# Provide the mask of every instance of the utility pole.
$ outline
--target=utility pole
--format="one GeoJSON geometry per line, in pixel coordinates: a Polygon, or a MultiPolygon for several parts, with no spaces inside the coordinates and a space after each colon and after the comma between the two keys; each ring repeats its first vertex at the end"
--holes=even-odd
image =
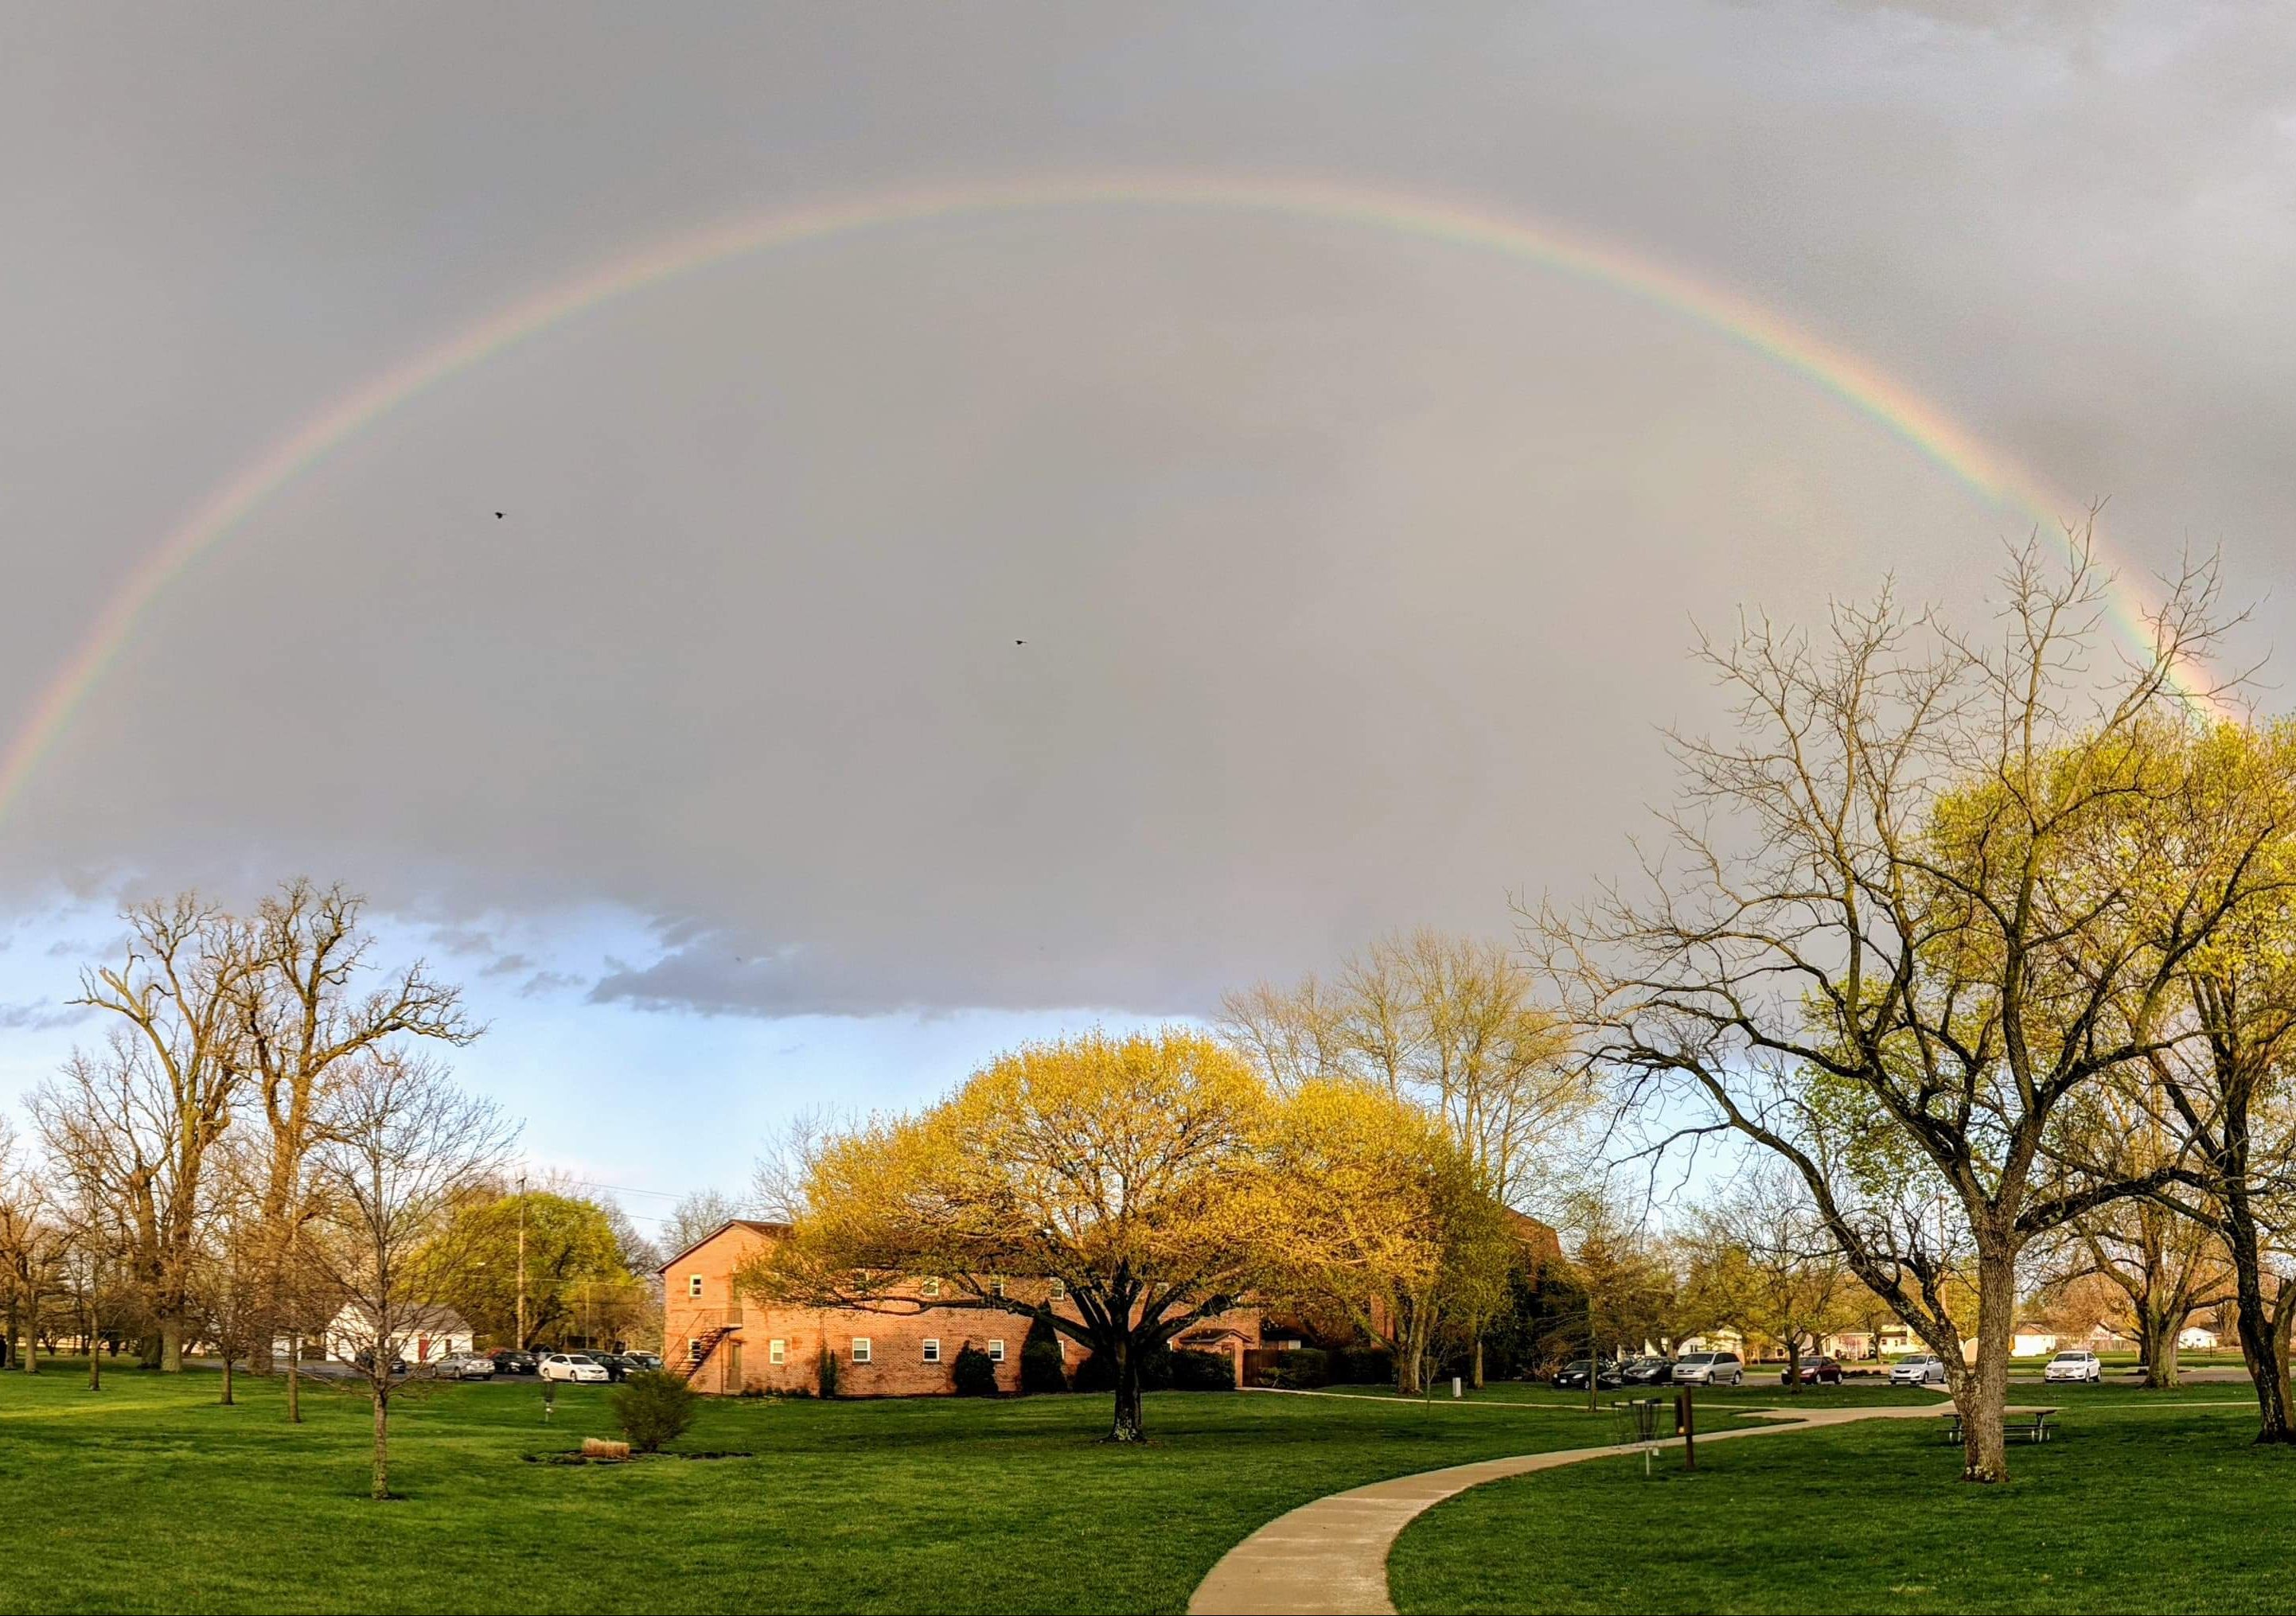
{"type": "Polygon", "coordinates": [[[522,1171],[519,1179],[519,1199],[517,1240],[516,1308],[516,1348],[523,1351],[526,1347],[526,1176],[522,1171]]]}

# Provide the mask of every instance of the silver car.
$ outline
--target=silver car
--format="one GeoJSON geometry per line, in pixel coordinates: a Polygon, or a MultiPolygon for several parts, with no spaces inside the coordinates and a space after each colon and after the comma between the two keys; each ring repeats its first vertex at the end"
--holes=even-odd
{"type": "Polygon", "coordinates": [[[1901,1359],[1890,1369],[1890,1381],[1892,1385],[1922,1384],[1945,1384],[1947,1380],[1946,1366],[1942,1360],[1932,1356],[1916,1355],[1901,1359]]]}
{"type": "Polygon", "coordinates": [[[439,1359],[433,1366],[433,1374],[439,1379],[468,1380],[491,1378],[496,1370],[490,1358],[472,1354],[456,1353],[439,1359]]]}
{"type": "Polygon", "coordinates": [[[1743,1382],[1744,1365],[1736,1353],[1728,1351],[1702,1351],[1686,1354],[1677,1359],[1672,1369],[1672,1380],[1678,1384],[1707,1384],[1721,1386],[1735,1386],[1743,1382]]]}

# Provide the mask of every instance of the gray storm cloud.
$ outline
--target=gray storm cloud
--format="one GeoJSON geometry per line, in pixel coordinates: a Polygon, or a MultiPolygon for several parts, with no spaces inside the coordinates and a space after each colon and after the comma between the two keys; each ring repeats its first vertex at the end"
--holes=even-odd
{"type": "MultiPolygon", "coordinates": [[[[1304,968],[1390,924],[1505,927],[1509,892],[1581,887],[1668,785],[1655,726],[1712,717],[1684,646],[1750,602],[1796,615],[1880,581],[1964,609],[2027,517],[1984,501],[1878,422],[1750,348],[1611,288],[1422,238],[1309,219],[1102,210],[943,220],[741,259],[588,312],[430,390],[266,502],[162,595],[13,808],[0,841],[0,884],[27,906],[54,886],[247,883],[305,869],[471,939],[499,916],[607,909],[631,937],[580,978],[505,945],[495,964],[542,991],[719,1013],[1062,1005],[1201,1011],[1236,980],[1304,968]]],[[[1581,225],[1772,307],[1948,408],[1976,437],[2080,497],[2112,494],[2110,538],[2137,570],[2220,542],[2237,592],[2269,597],[2243,645],[2285,639],[2292,399],[2290,25],[2251,10],[1813,6],[1363,9],[1316,6],[686,12],[647,21],[563,6],[366,12],[26,10],[0,75],[0,322],[13,384],[0,392],[8,588],[0,598],[0,710],[25,713],[134,561],[237,466],[371,376],[542,287],[725,215],[970,178],[1144,170],[1326,177],[1581,225]]]]}

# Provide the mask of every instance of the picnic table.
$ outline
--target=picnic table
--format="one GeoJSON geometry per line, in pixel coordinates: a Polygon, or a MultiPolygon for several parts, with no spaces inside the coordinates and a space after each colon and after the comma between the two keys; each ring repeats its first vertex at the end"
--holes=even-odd
{"type": "MultiPolygon", "coordinates": [[[[2054,1431],[2048,1421],[2059,1411],[2055,1407],[2014,1408],[2005,1412],[2004,1423],[2005,1439],[2022,1438],[2035,1443],[2050,1440],[2054,1431]]],[[[1946,1423],[1945,1440],[1958,1444],[1965,1440],[1959,1410],[1950,1410],[1942,1416],[1946,1423]]]]}

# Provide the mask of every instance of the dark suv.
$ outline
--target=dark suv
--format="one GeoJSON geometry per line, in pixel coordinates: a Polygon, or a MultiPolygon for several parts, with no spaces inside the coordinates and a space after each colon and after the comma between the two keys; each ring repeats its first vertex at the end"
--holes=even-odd
{"type": "Polygon", "coordinates": [[[524,1350],[505,1349],[496,1350],[489,1355],[498,1375],[518,1374],[531,1375],[537,1374],[538,1362],[534,1355],[524,1350]]]}

